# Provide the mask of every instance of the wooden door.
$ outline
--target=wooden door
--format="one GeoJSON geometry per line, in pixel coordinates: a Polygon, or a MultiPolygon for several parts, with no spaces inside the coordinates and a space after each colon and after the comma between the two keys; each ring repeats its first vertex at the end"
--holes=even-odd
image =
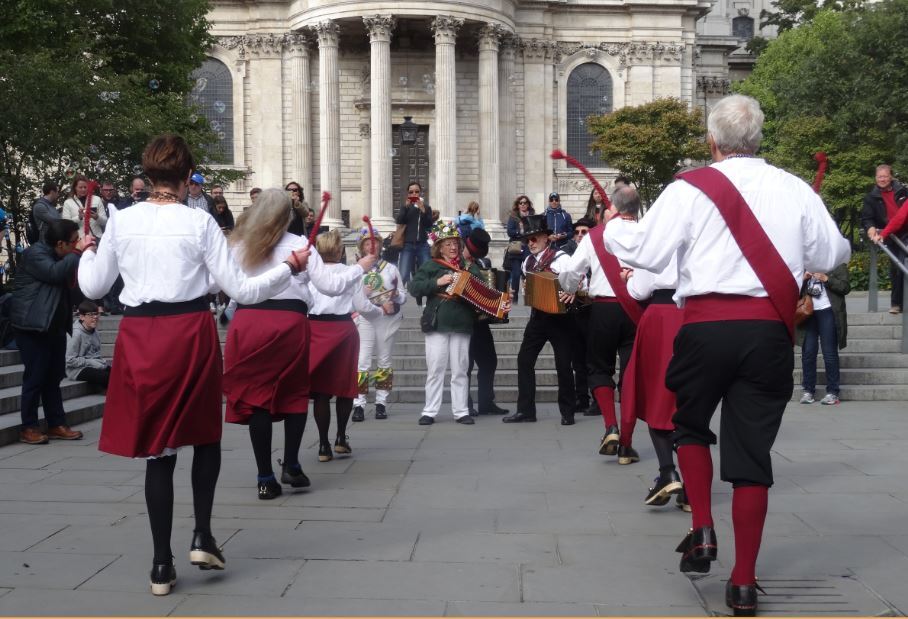
{"type": "Polygon", "coordinates": [[[393,210],[395,217],[406,200],[408,184],[413,181],[418,181],[422,188],[422,194],[426,202],[431,205],[431,199],[429,195],[429,125],[418,125],[416,144],[409,145],[401,144],[399,125],[392,125],[392,142],[393,204],[393,210]]]}

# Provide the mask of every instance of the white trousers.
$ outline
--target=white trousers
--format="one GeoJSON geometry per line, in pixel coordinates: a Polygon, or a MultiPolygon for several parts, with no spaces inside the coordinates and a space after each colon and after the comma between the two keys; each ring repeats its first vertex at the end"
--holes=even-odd
{"type": "Polygon", "coordinates": [[[426,402],[422,414],[434,418],[438,413],[442,403],[445,373],[449,365],[451,369],[451,404],[454,417],[460,418],[468,415],[468,367],[470,334],[433,332],[426,335],[425,345],[427,366],[426,393],[426,402]]]}
{"type": "MultiPolygon", "coordinates": [[[[370,321],[359,315],[355,320],[360,339],[360,345],[358,363],[358,372],[365,372],[370,371],[373,353],[377,356],[377,369],[392,369],[392,353],[395,336],[400,327],[403,314],[399,312],[393,316],[384,315],[370,321]]],[[[376,389],[376,404],[386,404],[390,390],[376,389]]],[[[367,394],[359,394],[354,401],[354,406],[365,407],[367,400],[367,394]]]]}

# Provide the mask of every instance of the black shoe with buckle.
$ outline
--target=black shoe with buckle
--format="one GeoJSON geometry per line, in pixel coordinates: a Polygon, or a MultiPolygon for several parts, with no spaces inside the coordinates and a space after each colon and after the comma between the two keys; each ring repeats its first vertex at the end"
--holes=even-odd
{"type": "Polygon", "coordinates": [[[300,464],[290,465],[278,460],[278,463],[281,467],[281,483],[289,485],[294,488],[310,487],[311,483],[309,479],[302,470],[300,464]]]}
{"type": "Polygon", "coordinates": [[[675,550],[682,555],[680,562],[680,571],[685,573],[690,572],[709,573],[711,562],[717,559],[717,542],[714,529],[710,526],[704,526],[690,531],[675,550]]]}
{"type": "Polygon", "coordinates": [[[418,424],[421,425],[426,426],[434,424],[434,418],[430,416],[426,415],[422,415],[419,419],[418,424]]]}
{"type": "Polygon", "coordinates": [[[375,418],[380,420],[387,419],[388,415],[387,414],[385,405],[378,403],[375,407],[375,418]]]}
{"type": "Polygon", "coordinates": [[[672,470],[668,475],[661,475],[654,479],[654,486],[650,489],[645,501],[645,505],[656,506],[663,506],[669,503],[672,495],[680,493],[683,487],[676,470],[672,470]]]}
{"type": "Polygon", "coordinates": [[[676,507],[687,513],[691,513],[692,509],[688,501],[688,500],[685,488],[682,485],[682,487],[676,498],[676,507]]]}
{"type": "Polygon", "coordinates": [[[211,533],[195,531],[193,536],[190,553],[190,562],[203,570],[215,569],[216,570],[224,570],[226,561],[221,551],[211,533]]]}
{"type": "Polygon", "coordinates": [[[282,487],[273,477],[265,482],[258,481],[258,498],[261,500],[270,500],[282,495],[282,487]]]}
{"type": "Polygon", "coordinates": [[[474,425],[475,423],[474,418],[469,415],[459,417],[455,419],[456,423],[467,425],[474,425]]]}
{"type": "Polygon", "coordinates": [[[734,585],[729,578],[726,584],[726,605],[733,610],[733,616],[740,616],[751,617],[756,615],[757,605],[757,591],[766,594],[756,581],[753,585],[734,585]]]}
{"type": "Polygon", "coordinates": [[[364,421],[364,409],[360,406],[356,406],[353,410],[351,418],[352,422],[360,422],[364,421]]]}
{"type": "Polygon", "coordinates": [[[318,456],[318,462],[327,462],[333,460],[333,455],[330,443],[322,443],[319,445],[318,456]]]}
{"type": "Polygon", "coordinates": [[[150,582],[152,594],[158,596],[168,595],[175,584],[177,578],[175,568],[172,559],[165,563],[153,563],[153,568],[150,574],[150,582]]]}
{"type": "Polygon", "coordinates": [[[599,455],[616,455],[618,452],[620,434],[617,426],[608,426],[606,432],[601,441],[599,449],[599,455]]]}
{"type": "Polygon", "coordinates": [[[568,414],[561,414],[561,425],[565,426],[574,425],[575,423],[574,414],[573,412],[568,414]]]}
{"type": "Polygon", "coordinates": [[[484,407],[480,407],[479,414],[484,415],[503,415],[508,414],[509,410],[499,407],[496,403],[492,402],[488,406],[484,407]]]}
{"type": "Polygon", "coordinates": [[[501,422],[508,423],[535,422],[537,421],[535,414],[529,414],[518,412],[503,417],[501,422]]]}
{"type": "Polygon", "coordinates": [[[639,462],[640,458],[639,455],[633,447],[620,445],[618,449],[618,465],[628,465],[632,463],[639,462]]]}
{"type": "Polygon", "coordinates": [[[337,436],[334,446],[334,452],[338,454],[352,454],[352,448],[348,441],[349,437],[345,435],[346,436],[337,436]]]}

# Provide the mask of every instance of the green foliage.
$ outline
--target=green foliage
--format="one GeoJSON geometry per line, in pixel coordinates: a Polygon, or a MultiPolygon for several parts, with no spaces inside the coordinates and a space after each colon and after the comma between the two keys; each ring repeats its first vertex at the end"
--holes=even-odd
{"type": "Polygon", "coordinates": [[[866,0],[774,0],[771,4],[775,11],[760,10],[760,27],[777,26],[780,33],[813,20],[821,10],[830,10],[835,11],[854,10],[863,6],[866,0]]]}
{"type": "MultiPolygon", "coordinates": [[[[27,212],[45,180],[55,180],[64,187],[77,171],[92,178],[122,182],[140,171],[141,151],[152,136],[166,132],[180,133],[190,143],[199,161],[216,162],[217,154],[210,156],[203,147],[217,140],[204,118],[185,103],[191,87],[189,74],[202,63],[213,40],[208,33],[208,0],[182,0],[176,3],[159,0],[11,0],[0,26],[0,184],[0,198],[12,219],[14,236],[18,242],[27,212]]],[[[213,175],[220,180],[229,180],[242,176],[234,171],[213,175]]]]}
{"type": "Polygon", "coordinates": [[[697,108],[690,109],[682,101],[667,98],[658,100],[638,106],[626,107],[602,116],[592,116],[588,119],[589,131],[596,137],[591,146],[611,166],[617,169],[637,186],[642,200],[647,205],[651,204],[682,167],[684,159],[703,160],[710,156],[705,141],[705,129],[701,110],[697,108]]]}
{"type": "MultiPolygon", "coordinates": [[[[870,262],[870,255],[869,251],[865,251],[853,252],[848,266],[849,278],[852,290],[859,290],[863,291],[869,289],[870,262]]],[[[888,256],[882,252],[878,252],[878,290],[891,290],[890,269],[890,260],[888,256]]]]}
{"type": "Polygon", "coordinates": [[[863,195],[872,186],[876,164],[893,163],[896,172],[908,164],[908,49],[897,32],[908,32],[908,0],[884,0],[864,9],[824,10],[812,15],[811,22],[783,33],[759,56],[753,74],[734,89],[759,99],[766,116],[762,153],[769,161],[793,172],[811,182],[816,165],[811,156],[818,151],[826,151],[830,165],[821,192],[825,202],[847,236],[855,243],[858,239],[860,207],[863,195]]]}

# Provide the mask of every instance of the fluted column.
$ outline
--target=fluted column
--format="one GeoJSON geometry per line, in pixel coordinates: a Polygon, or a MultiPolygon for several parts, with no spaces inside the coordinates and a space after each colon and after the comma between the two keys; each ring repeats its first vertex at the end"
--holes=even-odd
{"type": "Polygon", "coordinates": [[[312,184],[311,108],[309,90],[310,78],[310,40],[305,34],[295,33],[287,36],[286,45],[289,50],[292,100],[290,125],[291,145],[291,163],[292,167],[289,180],[293,180],[300,184],[310,205],[318,202],[317,196],[313,199],[315,193],[312,184]]]}
{"type": "MultiPolygon", "coordinates": [[[[369,214],[371,217],[370,208],[372,191],[371,186],[371,167],[372,163],[371,150],[371,131],[369,122],[361,122],[359,125],[359,133],[362,141],[361,148],[362,157],[361,162],[362,171],[361,178],[361,184],[362,204],[363,214],[369,214]]],[[[387,230],[379,226],[380,232],[387,235],[387,230]]],[[[358,225],[351,221],[351,227],[355,229],[358,225]]]]}
{"type": "Polygon", "coordinates": [[[549,133],[543,121],[551,118],[551,93],[548,68],[551,64],[553,50],[551,42],[535,39],[528,39],[521,42],[524,64],[524,154],[525,181],[522,192],[527,194],[537,206],[542,205],[541,212],[547,203],[547,196],[552,185],[552,163],[549,157],[552,147],[548,137],[549,133]]]}
{"type": "Polygon", "coordinates": [[[393,225],[392,149],[391,122],[391,62],[390,49],[391,35],[395,22],[393,17],[386,15],[376,15],[362,18],[370,38],[370,86],[371,122],[371,217],[383,232],[393,225]]]}
{"type": "Polygon", "coordinates": [[[514,35],[503,37],[499,52],[499,73],[500,83],[499,88],[500,188],[498,217],[499,221],[506,222],[509,215],[513,200],[516,196],[517,191],[516,182],[516,151],[514,102],[515,98],[513,86],[515,67],[516,40],[514,35]]]}
{"type": "Polygon", "coordinates": [[[431,26],[434,33],[436,54],[435,101],[435,185],[431,202],[444,218],[454,217],[456,213],[457,169],[456,87],[455,56],[455,45],[457,32],[464,23],[464,19],[448,16],[437,16],[432,22],[431,26]]]}
{"type": "Polygon", "coordinates": [[[499,123],[498,54],[500,40],[505,31],[499,24],[487,24],[480,29],[479,36],[479,114],[480,152],[479,156],[480,180],[480,200],[481,212],[488,223],[494,224],[498,217],[500,205],[499,123]]]}
{"type": "MultiPolygon", "coordinates": [[[[319,56],[320,173],[321,190],[330,192],[332,198],[323,223],[331,228],[340,227],[344,224],[341,217],[340,154],[340,108],[338,51],[340,27],[333,20],[326,20],[314,26],[318,36],[319,56]]],[[[319,204],[320,196],[313,196],[313,203],[319,204]]]]}
{"type": "MultiPolygon", "coordinates": [[[[281,184],[284,176],[282,158],[284,129],[282,104],[279,97],[264,98],[253,97],[250,103],[250,116],[256,120],[255,130],[249,133],[250,161],[253,174],[250,180],[256,185],[263,187],[275,186],[281,184]]],[[[273,88],[273,84],[282,82],[282,57],[284,42],[284,34],[264,34],[245,37],[245,50],[249,63],[250,88],[253,92],[273,88]]]]}

